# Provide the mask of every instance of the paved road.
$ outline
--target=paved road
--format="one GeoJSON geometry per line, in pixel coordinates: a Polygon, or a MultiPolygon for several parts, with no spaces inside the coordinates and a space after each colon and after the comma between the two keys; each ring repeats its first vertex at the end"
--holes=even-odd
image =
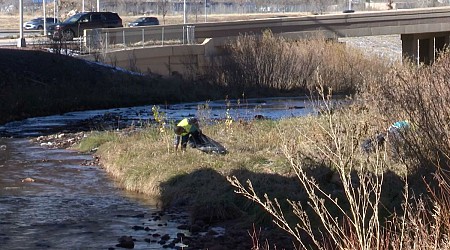
{"type": "MultiPolygon", "coordinates": [[[[4,29],[0,29],[0,47],[9,46],[17,46],[19,34],[19,30],[4,29]]],[[[47,38],[39,36],[38,36],[40,31],[33,30],[27,31],[29,30],[24,30],[24,37],[27,44],[33,44],[38,40],[42,40],[47,38]]]]}
{"type": "MultiPolygon", "coordinates": [[[[0,29],[0,39],[16,36],[19,36],[19,30],[9,29],[0,29]]],[[[24,30],[24,35],[26,36],[35,35],[39,34],[40,31],[34,30],[24,30]]]]}

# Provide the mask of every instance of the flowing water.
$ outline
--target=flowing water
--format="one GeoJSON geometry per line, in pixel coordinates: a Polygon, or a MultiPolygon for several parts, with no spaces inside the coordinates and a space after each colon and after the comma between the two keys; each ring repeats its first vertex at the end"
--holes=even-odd
{"type": "MultiPolygon", "coordinates": [[[[87,129],[86,123],[92,125],[96,119],[110,119],[113,129],[149,121],[153,115],[151,106],[77,112],[60,115],[33,118],[0,126],[0,192],[0,249],[102,249],[115,248],[120,236],[132,236],[135,240],[135,249],[160,249],[165,246],[160,237],[167,234],[171,239],[175,239],[179,233],[189,235],[188,231],[176,229],[178,225],[186,223],[187,217],[183,213],[171,214],[160,214],[153,202],[138,194],[131,194],[119,189],[101,168],[84,164],[93,157],[68,150],[45,148],[33,143],[29,139],[36,136],[67,130],[87,129]]],[[[247,100],[244,104],[238,101],[227,101],[183,104],[159,107],[159,112],[163,112],[167,118],[175,120],[188,115],[206,115],[219,119],[231,116],[236,119],[250,119],[256,116],[272,119],[294,116],[301,116],[312,112],[312,104],[304,98],[280,99],[279,98],[247,100]]]]}
{"type": "Polygon", "coordinates": [[[160,236],[167,234],[176,239],[178,233],[188,233],[175,228],[181,223],[178,217],[172,219],[170,215],[159,216],[157,209],[143,197],[129,194],[115,187],[113,183],[100,168],[82,165],[92,157],[67,150],[55,149],[48,149],[35,145],[24,139],[2,138],[0,142],[1,147],[0,156],[0,249],[108,249],[118,243],[118,238],[122,236],[131,236],[136,240],[134,249],[160,249],[163,245],[156,242],[160,238],[151,236],[157,232],[160,236]],[[134,226],[145,226],[148,230],[133,230],[134,226]]]}

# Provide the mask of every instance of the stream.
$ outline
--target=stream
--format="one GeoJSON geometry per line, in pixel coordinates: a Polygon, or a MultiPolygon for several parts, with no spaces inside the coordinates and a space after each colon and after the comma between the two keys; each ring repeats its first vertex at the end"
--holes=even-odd
{"type": "MultiPolygon", "coordinates": [[[[59,132],[98,129],[96,120],[109,120],[108,126],[101,129],[120,129],[127,126],[148,123],[153,119],[152,106],[136,107],[76,112],[59,115],[32,118],[6,124],[0,127],[0,249],[122,249],[117,245],[121,236],[132,236],[134,240],[134,249],[145,249],[180,248],[184,246],[180,237],[189,237],[189,231],[180,229],[180,225],[188,224],[188,215],[181,212],[171,214],[160,212],[153,202],[143,195],[126,192],[117,187],[114,181],[99,167],[86,164],[92,156],[65,149],[50,149],[31,142],[30,138],[59,132]]],[[[214,119],[219,119],[230,116],[236,119],[251,119],[256,116],[271,119],[307,115],[314,111],[312,103],[305,98],[268,98],[247,100],[243,103],[237,100],[169,105],[157,108],[159,112],[165,115],[168,120],[175,120],[188,116],[207,116],[214,119]]]]}

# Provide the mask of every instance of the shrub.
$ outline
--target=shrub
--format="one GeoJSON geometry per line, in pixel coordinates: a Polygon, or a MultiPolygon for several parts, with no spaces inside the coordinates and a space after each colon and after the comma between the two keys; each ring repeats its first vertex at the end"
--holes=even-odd
{"type": "Polygon", "coordinates": [[[274,37],[270,30],[266,30],[261,37],[250,35],[242,35],[236,41],[228,45],[227,50],[229,55],[220,64],[215,75],[216,80],[227,86],[231,96],[243,93],[250,95],[262,95],[276,91],[284,93],[288,91],[292,92],[299,90],[308,93],[315,90],[317,86],[321,85],[340,93],[353,93],[365,89],[366,76],[378,79],[384,76],[388,69],[384,62],[377,58],[368,58],[360,51],[348,49],[342,44],[322,38],[317,38],[310,40],[302,40],[296,41],[288,40],[282,37],[274,37]]]}

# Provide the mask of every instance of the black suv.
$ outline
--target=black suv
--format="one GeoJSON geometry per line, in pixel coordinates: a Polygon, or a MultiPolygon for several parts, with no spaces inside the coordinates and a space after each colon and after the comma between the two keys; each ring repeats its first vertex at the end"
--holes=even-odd
{"type": "Polygon", "coordinates": [[[141,17],[130,23],[128,25],[129,27],[142,26],[159,25],[159,20],[155,17],[141,17]]]}
{"type": "Polygon", "coordinates": [[[54,40],[73,40],[74,37],[78,37],[83,35],[84,30],[88,29],[103,28],[112,28],[123,27],[122,20],[117,13],[109,12],[84,12],[82,13],[78,13],[72,16],[63,22],[50,28],[47,35],[54,40]]]}

